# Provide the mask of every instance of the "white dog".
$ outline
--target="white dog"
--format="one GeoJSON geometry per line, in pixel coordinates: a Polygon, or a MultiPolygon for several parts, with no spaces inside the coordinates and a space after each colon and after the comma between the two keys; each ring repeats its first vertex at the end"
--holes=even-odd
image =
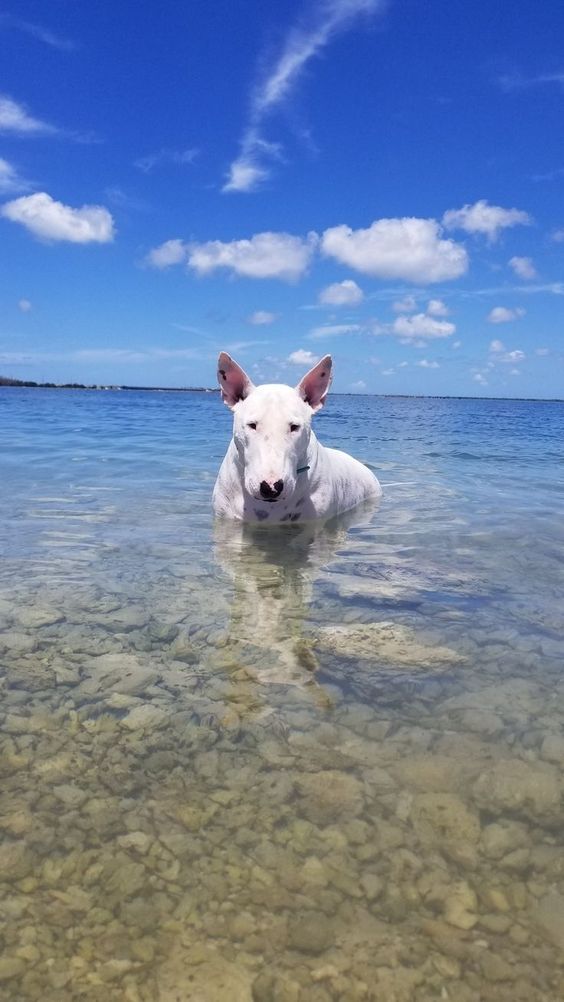
{"type": "Polygon", "coordinates": [[[213,494],[214,511],[217,515],[247,522],[290,522],[326,519],[352,509],[364,500],[381,495],[380,483],[368,468],[344,452],[321,446],[311,428],[312,415],[324,405],[331,378],[332,359],[327,355],[306,374],[295,389],[283,384],[267,384],[256,387],[240,366],[227,353],[221,352],[218,361],[218,378],[223,400],[234,413],[233,437],[219,471],[213,494]]]}

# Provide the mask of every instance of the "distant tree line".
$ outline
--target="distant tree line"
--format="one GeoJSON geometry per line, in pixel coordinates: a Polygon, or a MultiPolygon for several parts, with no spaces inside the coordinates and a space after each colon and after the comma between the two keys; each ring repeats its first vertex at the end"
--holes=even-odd
{"type": "Polygon", "coordinates": [[[88,388],[85,384],[73,383],[58,384],[50,382],[39,383],[31,380],[22,380],[0,375],[0,386],[32,387],[55,388],[71,388],[84,389],[88,388]]]}

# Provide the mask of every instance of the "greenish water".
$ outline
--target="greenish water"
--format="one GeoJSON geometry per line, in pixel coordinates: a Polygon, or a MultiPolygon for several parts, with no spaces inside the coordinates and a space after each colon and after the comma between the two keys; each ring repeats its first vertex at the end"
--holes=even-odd
{"type": "Polygon", "coordinates": [[[317,423],[321,441],[346,448],[373,466],[385,487],[383,501],[323,528],[254,529],[212,523],[210,500],[214,477],[229,436],[229,416],[215,395],[0,390],[0,684],[0,997],[11,1002],[295,1002],[560,1001],[564,996],[564,608],[563,405],[518,402],[405,400],[335,397],[317,423]]]}

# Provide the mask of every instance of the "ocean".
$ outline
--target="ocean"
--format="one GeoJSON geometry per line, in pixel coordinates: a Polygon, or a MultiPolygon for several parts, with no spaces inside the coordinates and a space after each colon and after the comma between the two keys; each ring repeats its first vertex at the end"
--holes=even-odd
{"type": "Polygon", "coordinates": [[[215,476],[230,437],[231,415],[213,393],[0,388],[0,936],[0,997],[13,1002],[224,1002],[425,1002],[429,1000],[558,1002],[564,995],[564,403],[332,395],[314,423],[322,444],[343,448],[371,466],[383,485],[383,498],[325,526],[246,527],[214,522],[210,502],[215,476]]]}

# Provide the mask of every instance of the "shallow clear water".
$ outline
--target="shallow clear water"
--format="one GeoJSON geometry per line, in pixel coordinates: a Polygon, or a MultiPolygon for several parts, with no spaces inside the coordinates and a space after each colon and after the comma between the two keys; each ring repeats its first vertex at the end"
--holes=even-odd
{"type": "Polygon", "coordinates": [[[0,389],[0,835],[0,997],[13,1001],[320,1002],[357,999],[378,1002],[513,1000],[555,1002],[564,998],[564,603],[564,404],[550,403],[334,397],[316,422],[320,440],[346,449],[373,466],[385,487],[382,502],[322,528],[244,529],[212,522],[210,502],[213,481],[230,434],[230,417],[215,394],[22,390],[0,389]]]}

